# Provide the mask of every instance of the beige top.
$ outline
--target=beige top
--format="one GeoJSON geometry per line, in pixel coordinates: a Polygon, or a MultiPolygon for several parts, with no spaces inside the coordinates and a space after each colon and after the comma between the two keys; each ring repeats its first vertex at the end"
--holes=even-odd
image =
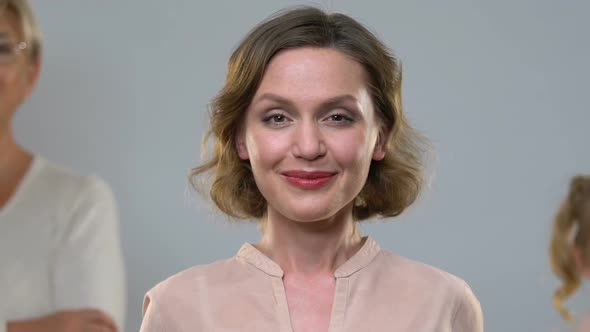
{"type": "MultiPolygon", "coordinates": [[[[369,237],[359,251],[335,271],[336,285],[329,332],[377,332],[381,331],[436,332],[483,332],[483,320],[480,304],[464,281],[450,274],[427,265],[409,260],[380,249],[377,243],[369,237]]],[[[144,302],[144,315],[140,332],[193,332],[197,331],[284,332],[293,332],[282,278],[284,273],[276,263],[249,244],[244,244],[235,257],[205,265],[196,266],[177,274],[158,284],[146,294],[144,302]]]]}
{"type": "Polygon", "coordinates": [[[584,318],[580,323],[576,330],[578,332],[586,332],[590,331],[590,314],[587,314],[584,318]]]}

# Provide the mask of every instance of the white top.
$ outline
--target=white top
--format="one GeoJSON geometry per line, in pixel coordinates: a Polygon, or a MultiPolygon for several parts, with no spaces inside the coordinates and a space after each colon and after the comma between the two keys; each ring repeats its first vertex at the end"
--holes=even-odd
{"type": "Polygon", "coordinates": [[[88,308],[100,309],[112,316],[121,331],[123,326],[126,306],[126,289],[124,268],[119,235],[118,212],[111,190],[106,183],[93,176],[77,176],[41,158],[36,156],[16,192],[0,211],[0,332],[5,332],[7,321],[32,319],[61,310],[88,308]]]}

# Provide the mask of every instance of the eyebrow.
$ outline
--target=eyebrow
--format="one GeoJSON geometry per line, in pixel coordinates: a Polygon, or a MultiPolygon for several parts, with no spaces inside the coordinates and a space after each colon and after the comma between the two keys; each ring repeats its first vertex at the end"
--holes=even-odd
{"type": "MultiPolygon", "coordinates": [[[[347,102],[357,103],[357,99],[353,96],[349,94],[342,95],[333,97],[326,100],[321,103],[320,108],[329,108],[340,105],[347,102]]],[[[278,95],[270,93],[265,93],[255,99],[252,104],[256,104],[263,101],[267,100],[275,102],[284,105],[292,107],[294,106],[294,103],[288,99],[278,95]]]]}

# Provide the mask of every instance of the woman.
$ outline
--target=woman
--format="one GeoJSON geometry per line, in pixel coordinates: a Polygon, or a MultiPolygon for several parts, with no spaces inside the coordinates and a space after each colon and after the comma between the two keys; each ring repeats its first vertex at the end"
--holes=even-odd
{"type": "MultiPolygon", "coordinates": [[[[556,291],[553,298],[554,306],[564,319],[571,322],[574,316],[564,307],[563,302],[577,291],[583,278],[590,279],[590,176],[579,175],[572,179],[568,196],[559,209],[554,221],[550,253],[551,262],[553,271],[563,283],[556,291]]],[[[590,331],[590,314],[580,324],[578,331],[590,331]]]]}
{"type": "Polygon", "coordinates": [[[397,216],[415,200],[421,187],[419,137],[408,125],[401,108],[401,72],[399,63],[379,40],[353,19],[341,14],[327,14],[318,9],[305,7],[286,11],[264,22],[249,33],[231,56],[225,86],[213,102],[210,133],[216,139],[212,158],[193,170],[193,178],[209,173],[212,178],[210,194],[217,206],[229,216],[260,220],[264,236],[257,245],[245,244],[234,258],[191,268],[160,283],[146,294],[142,332],[174,331],[482,331],[482,317],[479,304],[466,284],[450,274],[382,250],[372,238],[359,236],[356,223],[373,216],[397,216]]]}
{"type": "Polygon", "coordinates": [[[125,286],[122,256],[119,242],[117,210],[109,187],[98,178],[78,176],[27,151],[15,141],[12,131],[12,120],[16,110],[31,94],[40,71],[41,55],[41,41],[39,31],[28,2],[24,0],[0,0],[0,331],[17,332],[47,332],[117,331],[122,328],[125,306],[125,286]]]}

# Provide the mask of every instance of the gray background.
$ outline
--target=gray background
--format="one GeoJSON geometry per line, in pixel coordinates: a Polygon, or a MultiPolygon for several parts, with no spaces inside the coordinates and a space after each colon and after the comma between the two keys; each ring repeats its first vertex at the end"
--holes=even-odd
{"type": "MultiPolygon", "coordinates": [[[[346,13],[364,22],[403,58],[405,108],[413,124],[431,139],[436,151],[436,165],[431,187],[417,204],[395,222],[368,224],[363,230],[377,239],[385,249],[443,268],[467,280],[483,304],[486,331],[547,331],[561,323],[551,307],[551,295],[557,283],[548,269],[547,250],[551,218],[565,192],[570,175],[590,171],[588,88],[590,49],[588,36],[590,5],[582,1],[351,1],[322,1],[323,7],[346,13]]],[[[158,281],[189,266],[232,256],[243,242],[257,240],[256,226],[229,223],[195,194],[187,194],[186,173],[199,159],[199,145],[207,121],[206,110],[209,99],[222,85],[228,55],[248,29],[274,11],[301,1],[173,1],[129,0],[125,1],[33,0],[45,37],[44,67],[37,91],[18,113],[15,126],[18,139],[30,149],[81,172],[99,174],[112,185],[120,206],[123,244],[129,277],[127,331],[139,330],[142,294],[158,281]]],[[[582,291],[570,305],[579,313],[590,307],[589,294],[582,291]]]]}

